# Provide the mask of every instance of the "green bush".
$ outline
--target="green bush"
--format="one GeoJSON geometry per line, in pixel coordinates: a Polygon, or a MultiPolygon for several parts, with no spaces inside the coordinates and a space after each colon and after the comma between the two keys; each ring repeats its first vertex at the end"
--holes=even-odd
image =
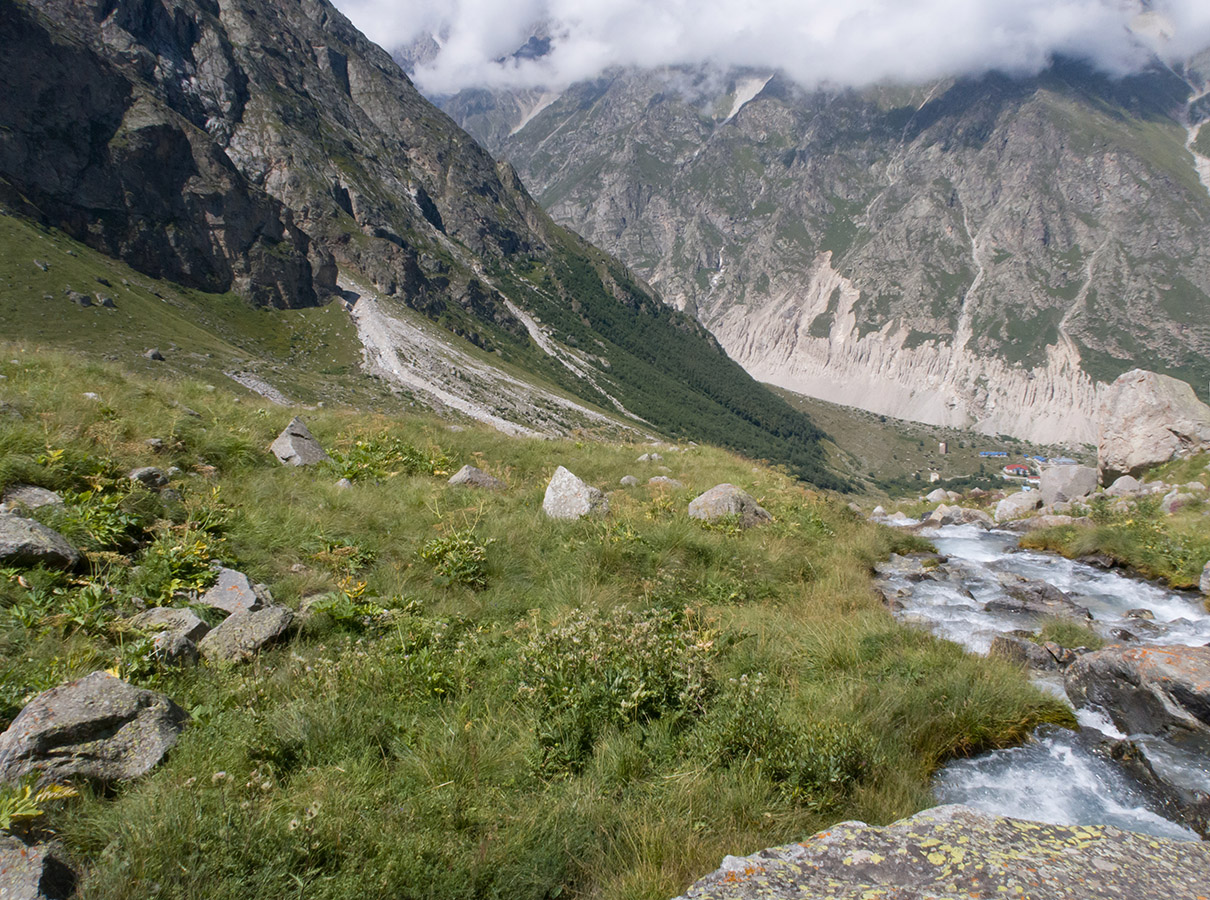
{"type": "Polygon", "coordinates": [[[175,596],[203,590],[215,582],[216,573],[211,566],[211,560],[219,555],[222,539],[205,532],[173,526],[160,532],[155,539],[143,552],[132,580],[132,589],[151,605],[168,604],[175,596]]]}
{"type": "Polygon", "coordinates": [[[487,585],[487,548],[494,541],[479,542],[472,529],[462,529],[449,532],[425,543],[419,550],[420,557],[433,564],[436,574],[436,581],[440,584],[463,584],[475,590],[484,590],[487,585]]]}

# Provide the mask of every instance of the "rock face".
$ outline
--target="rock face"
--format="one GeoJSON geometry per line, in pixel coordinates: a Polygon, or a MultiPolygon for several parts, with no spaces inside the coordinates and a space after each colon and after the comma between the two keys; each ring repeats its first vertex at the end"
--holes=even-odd
{"type": "Polygon", "coordinates": [[[940,806],[882,828],[858,822],[843,822],[798,844],[766,850],[745,858],[727,857],[720,869],[690,887],[680,900],[855,900],[872,897],[900,900],[968,900],[972,897],[1020,896],[1035,900],[1147,900],[1158,895],[1168,900],[1200,900],[1210,882],[1210,846],[1140,835],[1105,826],[1059,826],[994,816],[962,806],[940,806]]]}
{"type": "Polygon", "coordinates": [[[216,582],[199,598],[199,602],[203,605],[233,613],[258,610],[272,601],[263,585],[254,585],[246,575],[236,570],[220,567],[216,582]]]}
{"type": "Polygon", "coordinates": [[[1117,727],[1126,734],[1160,734],[1171,729],[1210,733],[1210,647],[1151,646],[1147,647],[1111,647],[1083,656],[1068,669],[1065,679],[1066,690],[1073,703],[1080,705],[1094,704],[1106,709],[1117,727]]]}
{"type": "Polygon", "coordinates": [[[1040,481],[1040,489],[1042,504],[1048,507],[1086,497],[1097,489],[1097,471],[1089,467],[1074,465],[1061,466],[1050,466],[1042,470],[1040,481]]]}
{"type": "Polygon", "coordinates": [[[740,524],[746,528],[772,521],[772,515],[757,503],[755,499],[735,485],[725,483],[716,486],[695,498],[688,506],[689,517],[707,521],[713,521],[732,515],[739,516],[740,524]]]}
{"type": "Polygon", "coordinates": [[[57,782],[79,776],[103,784],[138,778],[156,765],[176,742],[190,716],[163,694],[134,687],[107,673],[98,671],[35,696],[0,737],[0,780],[10,782],[36,772],[42,781],[57,782]]]}
{"type": "Polygon", "coordinates": [[[504,490],[507,486],[505,482],[473,466],[465,465],[447,481],[451,485],[462,485],[491,490],[504,490]]]}
{"type": "Polygon", "coordinates": [[[328,461],[330,457],[300,418],[295,417],[271,444],[270,450],[283,465],[306,466],[328,461]]]}
{"type": "Polygon", "coordinates": [[[209,660],[238,662],[249,659],[262,649],[285,638],[289,634],[295,615],[288,609],[270,606],[256,611],[243,611],[234,613],[205,636],[198,645],[202,656],[209,660]]]}
{"type": "Polygon", "coordinates": [[[602,516],[607,515],[609,506],[608,500],[600,490],[585,483],[563,466],[559,466],[547,487],[543,503],[543,510],[550,519],[572,520],[591,515],[602,516]]]}
{"type": "Polygon", "coordinates": [[[0,514],[0,564],[29,567],[43,565],[53,568],[73,569],[81,562],[81,555],[59,533],[33,520],[10,514],[0,514]]]}
{"type": "Polygon", "coordinates": [[[11,835],[0,833],[0,897],[4,900],[66,900],[74,893],[77,879],[74,873],[54,847],[45,845],[27,845],[11,835]]]}
{"type": "Polygon", "coordinates": [[[1102,483],[1109,484],[1122,475],[1138,476],[1146,468],[1210,446],[1210,407],[1198,400],[1191,387],[1183,381],[1139,369],[1126,373],[1100,392],[1098,414],[1098,464],[1102,483]]]}
{"type": "Polygon", "coordinates": [[[997,504],[994,515],[995,522],[999,523],[1021,518],[1038,509],[1042,502],[1040,493],[1036,491],[1023,492],[1023,491],[1007,496],[997,504]]]}

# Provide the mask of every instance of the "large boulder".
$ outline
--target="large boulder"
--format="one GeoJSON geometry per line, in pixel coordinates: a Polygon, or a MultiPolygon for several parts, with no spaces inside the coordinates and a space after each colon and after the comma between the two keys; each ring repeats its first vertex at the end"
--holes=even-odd
{"type": "Polygon", "coordinates": [[[301,466],[312,465],[329,460],[329,456],[301,419],[295,417],[270,446],[270,450],[283,465],[301,466]]]}
{"type": "Polygon", "coordinates": [[[47,506],[63,507],[64,502],[61,496],[56,492],[36,486],[24,484],[16,484],[7,488],[0,499],[0,512],[5,511],[19,512],[35,510],[47,506]]]}
{"type": "Polygon", "coordinates": [[[270,606],[256,611],[243,611],[234,613],[203,637],[198,646],[201,653],[207,660],[239,662],[249,659],[266,647],[285,638],[289,633],[294,620],[294,614],[286,608],[270,606]]]}
{"type": "Polygon", "coordinates": [[[202,605],[222,610],[229,613],[258,610],[272,602],[266,586],[252,583],[246,575],[236,570],[220,566],[215,584],[202,594],[198,601],[202,605]]]}
{"type": "Polygon", "coordinates": [[[1058,465],[1045,467],[1040,474],[1040,491],[1043,505],[1048,507],[1084,498],[1096,490],[1098,482],[1097,471],[1091,467],[1075,465],[1058,465]]]}
{"type": "Polygon", "coordinates": [[[1068,695],[1075,705],[1096,705],[1105,709],[1117,727],[1126,734],[1161,734],[1170,730],[1210,733],[1210,647],[1162,646],[1131,647],[1113,646],[1081,657],[1066,671],[1065,684],[1068,695]]]}
{"type": "Polygon", "coordinates": [[[1021,491],[1010,495],[1000,501],[995,508],[994,517],[995,522],[999,523],[1023,518],[1039,508],[1042,502],[1040,493],[1036,491],[1021,491]]]}
{"type": "Polygon", "coordinates": [[[543,511],[549,518],[561,520],[573,520],[588,516],[603,516],[607,514],[609,506],[608,498],[598,489],[589,485],[562,466],[559,466],[548,484],[543,501],[543,511]]]}
{"type": "Polygon", "coordinates": [[[0,781],[14,782],[34,772],[44,782],[61,782],[79,776],[101,784],[137,779],[157,764],[176,742],[190,716],[165,695],[130,685],[106,672],[98,671],[35,696],[16,717],[6,732],[0,736],[0,781]]]}
{"type": "Polygon", "coordinates": [[[507,486],[505,482],[473,466],[465,465],[447,481],[451,485],[460,485],[491,490],[504,490],[507,486]]]}
{"type": "Polygon", "coordinates": [[[0,515],[0,565],[30,567],[42,565],[52,568],[74,569],[81,561],[81,555],[62,535],[34,520],[6,513],[0,515]]]}
{"type": "Polygon", "coordinates": [[[1007,596],[989,600],[985,605],[987,610],[1039,618],[1057,617],[1089,621],[1092,617],[1087,608],[1080,605],[1061,590],[1045,582],[1030,579],[1011,573],[1000,575],[1000,580],[1007,596]]]}
{"type": "Polygon", "coordinates": [[[1131,475],[1122,475],[1115,480],[1105,489],[1105,495],[1116,498],[1130,497],[1144,492],[1144,485],[1131,475]]]}
{"type": "Polygon", "coordinates": [[[60,856],[58,847],[44,844],[28,845],[12,835],[0,833],[0,900],[67,900],[75,891],[77,879],[72,869],[60,856]]]}
{"type": "Polygon", "coordinates": [[[898,898],[902,900],[968,900],[972,897],[1023,897],[1032,900],[1149,900],[1157,895],[1169,900],[1200,900],[1210,882],[1210,845],[1136,834],[1105,826],[1063,826],[1018,820],[953,805],[933,808],[882,828],[858,822],[842,822],[801,842],[759,852],[745,858],[727,857],[715,872],[690,887],[680,900],[852,900],[865,897],[898,898]]]}
{"type": "Polygon", "coordinates": [[[1189,384],[1173,378],[1139,369],[1122,374],[1112,385],[1100,389],[1098,397],[1098,466],[1102,483],[1108,484],[1125,474],[1137,476],[1147,468],[1170,460],[1178,456],[1210,448],[1210,407],[1198,400],[1189,384]]]}
{"type": "Polygon", "coordinates": [[[752,527],[772,520],[771,514],[759,505],[755,499],[735,485],[725,483],[716,486],[700,495],[689,504],[688,511],[690,517],[707,521],[713,521],[729,516],[738,516],[742,527],[752,527]]]}

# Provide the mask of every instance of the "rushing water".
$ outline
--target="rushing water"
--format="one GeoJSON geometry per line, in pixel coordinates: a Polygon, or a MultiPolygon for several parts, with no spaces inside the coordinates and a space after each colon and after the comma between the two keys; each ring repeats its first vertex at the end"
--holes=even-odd
{"type": "MultiPolygon", "coordinates": [[[[1051,584],[1069,594],[1093,615],[1093,628],[1107,635],[1114,628],[1127,629],[1140,643],[1199,645],[1210,643],[1210,617],[1199,600],[1122,574],[1043,553],[1016,550],[1017,535],[960,525],[925,533],[949,560],[937,578],[915,580],[899,573],[884,578],[902,606],[900,616],[983,654],[997,634],[1038,626],[1036,621],[983,608],[988,601],[1006,596],[1000,577],[1016,575],[1051,584]],[[1138,609],[1150,610],[1153,620],[1126,614],[1138,609]]],[[[1106,824],[1159,836],[1197,839],[1197,834],[1157,813],[1155,802],[1113,763],[1095,750],[1101,736],[1121,738],[1106,715],[1096,709],[1077,710],[1082,730],[1042,729],[1029,744],[951,763],[936,777],[935,792],[939,803],[962,803],[995,813],[1061,824],[1106,824]]],[[[1202,747],[1190,749],[1161,746],[1166,765],[1186,783],[1210,786],[1210,757],[1202,747]]],[[[1063,697],[1061,678],[1039,674],[1038,685],[1063,697]]]]}

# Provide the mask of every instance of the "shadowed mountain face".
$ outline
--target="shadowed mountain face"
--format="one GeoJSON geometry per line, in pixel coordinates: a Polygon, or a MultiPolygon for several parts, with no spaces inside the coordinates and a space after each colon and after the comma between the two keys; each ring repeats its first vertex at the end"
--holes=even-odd
{"type": "Polygon", "coordinates": [[[1059,61],[1035,79],[996,76],[909,87],[836,92],[803,90],[772,72],[674,69],[618,72],[556,93],[467,91],[442,101],[448,112],[518,169],[538,200],[557,218],[621,257],[674,304],[706,323],[730,354],[761,380],[874,411],[1042,440],[1092,441],[1095,385],[1139,364],[1205,385],[1210,368],[1210,150],[1204,57],[1176,72],[1165,69],[1114,82],[1077,63],[1059,61]]]}
{"type": "MultiPolygon", "coordinates": [[[[337,291],[338,273],[409,315],[417,311],[507,370],[514,386],[533,379],[604,409],[645,430],[710,441],[788,464],[802,476],[831,487],[841,484],[823,466],[817,428],[752,380],[696,320],[669,307],[622,265],[554,224],[526,192],[512,167],[500,164],[416,90],[394,61],[323,0],[0,0],[0,207],[56,228],[146,273],[212,292],[235,291],[259,306],[294,307],[318,304],[337,291]]],[[[442,377],[456,385],[464,375],[448,364],[442,377]]],[[[375,351],[390,354],[377,333],[375,351]]]]}

